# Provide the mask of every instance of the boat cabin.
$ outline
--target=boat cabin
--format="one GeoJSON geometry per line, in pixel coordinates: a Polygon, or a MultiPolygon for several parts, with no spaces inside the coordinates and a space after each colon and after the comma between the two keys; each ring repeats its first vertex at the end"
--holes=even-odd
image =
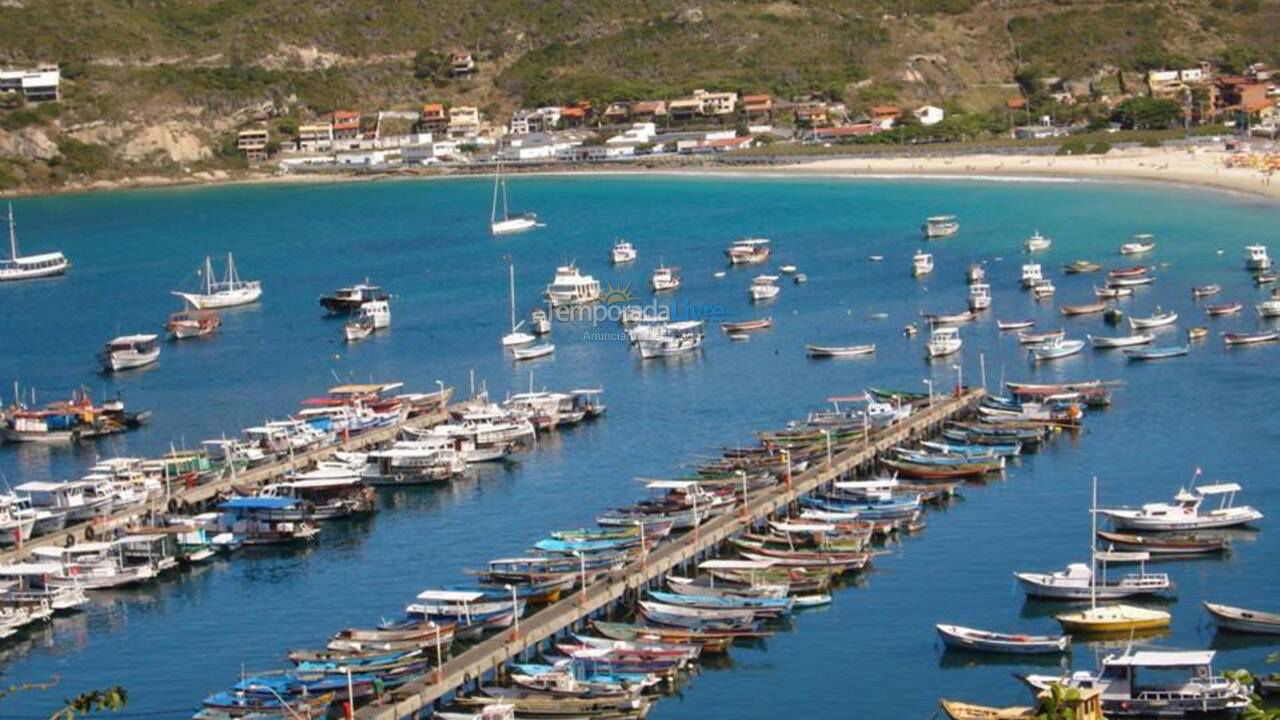
{"type": "Polygon", "coordinates": [[[554,279],[546,288],[545,294],[553,306],[588,303],[598,301],[601,296],[601,287],[599,281],[588,275],[583,275],[573,263],[568,265],[557,267],[554,279]]]}
{"type": "Polygon", "coordinates": [[[1042,266],[1038,263],[1028,263],[1021,266],[1021,282],[1024,287],[1030,288],[1043,279],[1042,266]]]}

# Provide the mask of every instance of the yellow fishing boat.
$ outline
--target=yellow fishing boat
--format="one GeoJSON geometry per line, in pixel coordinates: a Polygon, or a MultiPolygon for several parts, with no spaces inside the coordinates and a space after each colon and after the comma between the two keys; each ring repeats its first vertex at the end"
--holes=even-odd
{"type": "Polygon", "coordinates": [[[1057,615],[1055,619],[1059,622],[1064,631],[1101,634],[1112,633],[1123,633],[1156,630],[1168,627],[1171,621],[1171,614],[1167,612],[1121,604],[1117,605],[1097,606],[1079,611],[1057,615]]]}
{"type": "Polygon", "coordinates": [[[1101,704],[1101,690],[1096,688],[1070,690],[1059,687],[1054,690],[1043,690],[1037,697],[1038,703],[1037,707],[1018,707],[996,708],[942,699],[940,703],[943,711],[952,720],[1029,720],[1042,713],[1048,714],[1050,708],[1070,708],[1074,710],[1073,717],[1077,720],[1106,720],[1102,713],[1101,704]]]}

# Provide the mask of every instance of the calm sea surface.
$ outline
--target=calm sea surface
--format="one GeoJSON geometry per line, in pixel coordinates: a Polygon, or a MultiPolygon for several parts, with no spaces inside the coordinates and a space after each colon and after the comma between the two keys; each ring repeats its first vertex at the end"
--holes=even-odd
{"type": "MultiPolygon", "coordinates": [[[[66,278],[0,287],[0,390],[9,402],[14,379],[48,402],[82,386],[155,412],[150,428],[78,448],[0,447],[0,470],[8,483],[76,478],[97,458],[158,453],[280,416],[339,380],[403,380],[411,389],[430,390],[438,379],[465,391],[471,369],[498,396],[528,388],[604,386],[610,407],[606,420],[552,436],[512,465],[483,467],[449,488],[386,493],[382,513],[363,523],[326,525],[317,545],[305,551],[253,551],[142,590],[95,594],[90,611],[55,621],[51,629],[0,645],[0,682],[62,681],[59,689],[4,699],[5,718],[45,717],[58,697],[118,683],[131,691],[128,713],[180,718],[247,670],[280,667],[286,649],[317,646],[335,629],[395,615],[421,588],[463,580],[458,570],[521,551],[549,530],[588,523],[594,514],[644,493],[635,477],[673,475],[710,453],[870,385],[919,390],[956,381],[952,362],[924,363],[923,338],[905,339],[900,328],[923,312],[957,312],[965,306],[964,270],[972,260],[989,260],[995,309],[964,333],[964,381],[979,382],[979,353],[985,353],[987,379],[1119,379],[1114,408],[1088,416],[1087,429],[1013,465],[1004,480],[964,488],[962,500],[930,515],[926,531],[892,548],[858,586],[841,591],[830,609],[806,612],[761,648],[736,648],[728,667],[709,668],[653,711],[654,718],[774,718],[802,707],[807,717],[931,718],[939,696],[999,704],[1027,700],[1010,673],[1025,666],[942,656],[932,628],[936,621],[1027,633],[1054,631],[1053,607],[1024,602],[1011,574],[1088,560],[1090,476],[1098,475],[1104,505],[1166,500],[1201,467],[1207,479],[1241,481],[1246,501],[1270,515],[1259,532],[1240,532],[1229,558],[1160,563],[1179,586],[1168,647],[1219,649],[1218,667],[1260,666],[1274,643],[1216,635],[1199,603],[1204,599],[1280,611],[1277,460],[1279,345],[1225,350],[1216,331],[1256,327],[1254,313],[1206,322],[1190,286],[1218,282],[1226,298],[1253,303],[1264,296],[1243,269],[1242,246],[1276,241],[1277,207],[1261,200],[1188,189],[1091,183],[575,176],[515,179],[512,205],[537,211],[549,227],[507,240],[487,236],[490,185],[483,179],[165,190],[17,200],[14,204],[24,251],[64,250],[75,264],[66,278]],[[555,357],[514,368],[497,345],[507,321],[506,255],[516,262],[519,312],[533,307],[558,264],[571,260],[604,283],[648,299],[647,275],[660,260],[683,269],[679,304],[734,320],[773,315],[775,329],[735,344],[713,331],[700,356],[644,363],[620,341],[591,339],[585,323],[554,328],[555,357]],[[1186,326],[1206,324],[1215,332],[1183,358],[1129,367],[1118,353],[1091,351],[1034,369],[993,320],[1029,317],[1083,339],[1085,333],[1119,334],[1097,316],[1062,320],[1054,303],[1038,304],[1017,288],[1022,240],[1037,228],[1055,242],[1041,258],[1063,304],[1091,301],[1096,275],[1061,276],[1060,264],[1080,257],[1129,266],[1115,248],[1136,231],[1157,234],[1157,283],[1120,304],[1140,316],[1160,305],[1183,315],[1168,341],[1181,343],[1186,326]],[[158,331],[205,256],[232,250],[244,278],[263,280],[262,304],[225,312],[222,330],[212,340],[167,343],[156,367],[110,377],[98,374],[93,355],[114,335],[158,331]],[[392,329],[354,347],[340,343],[340,322],[322,317],[318,295],[367,278],[394,292],[392,329]],[[776,264],[793,262],[810,278],[766,308],[750,306],[745,288],[759,269],[725,270],[723,249],[746,234],[774,239],[776,264]],[[922,281],[907,273],[925,215],[959,214],[962,234],[930,245],[938,271],[922,281]],[[876,356],[832,362],[807,361],[805,344],[878,343],[876,356]],[[611,268],[607,251],[617,236],[633,240],[641,257],[632,267],[611,268]]],[[[1098,647],[1079,645],[1071,661],[1092,669],[1098,647]]]]}

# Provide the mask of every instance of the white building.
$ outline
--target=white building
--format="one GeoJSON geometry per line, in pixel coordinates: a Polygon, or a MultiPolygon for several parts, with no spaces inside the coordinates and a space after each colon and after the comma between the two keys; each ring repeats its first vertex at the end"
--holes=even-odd
{"type": "Polygon", "coordinates": [[[549,160],[555,159],[559,151],[568,149],[580,143],[564,141],[546,133],[535,133],[523,136],[510,136],[504,139],[504,146],[499,153],[503,160],[516,161],[549,160]]]}
{"type": "Polygon", "coordinates": [[[656,124],[649,122],[635,123],[627,131],[609,138],[605,143],[609,145],[640,144],[652,142],[654,137],[657,133],[656,124]]]}
{"type": "Polygon", "coordinates": [[[563,149],[556,153],[556,160],[571,162],[583,162],[598,161],[630,157],[635,154],[634,147],[630,146],[586,145],[580,145],[563,149]]]}
{"type": "Polygon", "coordinates": [[[440,140],[429,143],[401,148],[401,161],[407,165],[423,165],[441,162],[459,160],[460,156],[457,149],[458,143],[447,140],[440,140]]]}
{"type": "Polygon", "coordinates": [[[923,126],[930,126],[935,125],[942,121],[945,117],[945,111],[941,108],[935,106],[927,105],[914,110],[913,114],[923,126]]]}
{"type": "Polygon", "coordinates": [[[60,70],[55,64],[31,69],[0,69],[0,92],[17,92],[22,94],[25,100],[32,102],[55,101],[59,100],[60,70]]]}

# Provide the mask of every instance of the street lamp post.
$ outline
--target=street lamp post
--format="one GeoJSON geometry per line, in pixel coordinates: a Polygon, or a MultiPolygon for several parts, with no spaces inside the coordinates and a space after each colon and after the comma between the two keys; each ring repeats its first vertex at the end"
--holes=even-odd
{"type": "Polygon", "coordinates": [[[740,477],[742,485],[742,490],[743,496],[741,510],[741,516],[745,524],[749,516],[748,511],[748,503],[749,499],[747,481],[747,473],[743,470],[738,470],[737,473],[740,477]]]}
{"type": "Polygon", "coordinates": [[[435,680],[436,684],[440,684],[443,678],[442,673],[442,667],[443,663],[441,646],[442,640],[440,627],[434,621],[430,621],[428,626],[436,632],[435,643],[435,648],[437,663],[435,673],[435,680]]]}
{"type": "Polygon", "coordinates": [[[513,605],[512,609],[514,621],[513,640],[518,641],[520,637],[519,626],[519,618],[520,616],[517,597],[517,590],[515,586],[507,583],[503,588],[510,591],[513,605]]]}
{"type": "Polygon", "coordinates": [[[581,592],[580,596],[582,608],[585,608],[587,603],[587,584],[585,560],[585,554],[581,552],[576,552],[580,561],[580,578],[581,592]]]}
{"type": "Polygon", "coordinates": [[[929,405],[931,408],[934,402],[933,389],[933,384],[932,380],[928,379],[923,379],[922,382],[928,387],[929,395],[929,405]]]}
{"type": "Polygon", "coordinates": [[[955,395],[958,397],[963,391],[962,375],[963,371],[962,365],[958,364],[951,365],[957,374],[956,389],[955,395]]]}

